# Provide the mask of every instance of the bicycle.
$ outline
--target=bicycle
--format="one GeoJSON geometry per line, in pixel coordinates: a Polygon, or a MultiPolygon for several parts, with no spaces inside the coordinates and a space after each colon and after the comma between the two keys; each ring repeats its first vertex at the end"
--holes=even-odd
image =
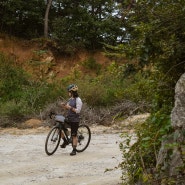
{"type": "MultiPolygon", "coordinates": [[[[66,139],[68,143],[68,144],[72,144],[72,139],[70,135],[70,127],[66,121],[65,117],[62,115],[58,115],[54,113],[50,113],[50,118],[53,119],[54,119],[55,126],[50,130],[46,138],[45,145],[45,151],[47,155],[51,155],[55,153],[60,143],[61,139],[61,135],[63,134],[63,135],[66,139]]],[[[89,145],[91,138],[91,132],[89,127],[85,124],[80,124],[78,129],[77,134],[78,142],[76,150],[78,152],[83,152],[89,145]]]]}

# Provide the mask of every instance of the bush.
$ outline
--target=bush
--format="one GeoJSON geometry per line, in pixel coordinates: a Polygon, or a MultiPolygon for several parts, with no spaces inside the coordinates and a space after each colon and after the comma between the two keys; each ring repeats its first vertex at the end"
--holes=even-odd
{"type": "Polygon", "coordinates": [[[0,57],[0,104],[0,115],[6,118],[6,122],[5,126],[7,125],[9,120],[11,126],[15,122],[21,121],[24,117],[28,116],[35,115],[49,103],[53,101],[64,92],[58,84],[57,82],[50,83],[42,81],[35,81],[31,78],[31,75],[29,75],[22,69],[16,66],[14,61],[7,57],[1,54],[0,57]]]}
{"type": "MultiPolygon", "coordinates": [[[[1,67],[0,80],[0,94],[2,98],[0,99],[2,107],[0,114],[13,118],[17,119],[29,115],[37,115],[49,104],[55,101],[60,96],[61,96],[67,99],[68,95],[66,92],[66,87],[72,83],[76,83],[79,87],[79,93],[81,98],[85,102],[90,106],[111,106],[118,102],[122,101],[124,99],[130,100],[135,102],[146,101],[150,102],[152,98],[151,94],[153,89],[152,84],[149,78],[145,78],[142,73],[135,75],[130,75],[129,78],[123,78],[124,68],[120,67],[114,62],[100,73],[98,75],[94,76],[83,75],[81,71],[78,70],[78,75],[74,69],[73,73],[60,80],[53,79],[52,83],[49,83],[43,79],[34,81],[32,77],[21,69],[16,66],[13,60],[1,55],[0,62],[1,67]]],[[[99,68],[95,60],[93,59],[89,59],[86,64],[89,68],[97,70],[99,68]]]]}
{"type": "MultiPolygon", "coordinates": [[[[172,133],[170,114],[173,106],[173,102],[174,92],[170,90],[171,85],[172,87],[173,82],[170,77],[165,79],[165,83],[161,80],[165,77],[162,73],[156,73],[152,75],[151,74],[150,79],[154,81],[145,86],[145,91],[139,92],[142,93],[148,91],[149,96],[152,107],[151,111],[151,115],[146,122],[136,125],[135,130],[137,136],[137,140],[131,147],[130,145],[131,139],[129,135],[127,139],[127,143],[122,143],[120,147],[123,153],[123,158],[126,159],[122,162],[121,166],[124,172],[127,170],[128,174],[128,182],[125,184],[134,184],[138,182],[143,182],[147,184],[152,184],[155,180],[155,172],[157,157],[162,142],[168,134],[172,133]]],[[[138,82],[142,84],[143,83],[140,79],[138,82]]]]}
{"type": "Polygon", "coordinates": [[[97,63],[97,62],[94,58],[90,57],[90,58],[82,62],[82,65],[86,68],[92,71],[95,71],[97,73],[95,74],[100,74],[101,66],[101,64],[97,63]]]}
{"type": "Polygon", "coordinates": [[[1,101],[6,101],[13,100],[18,101],[21,99],[22,95],[22,87],[27,85],[28,83],[28,75],[20,68],[15,65],[14,61],[9,58],[4,56],[5,55],[0,54],[0,91],[1,101]]]}
{"type": "Polygon", "coordinates": [[[105,69],[100,74],[95,77],[90,76],[86,75],[87,76],[81,76],[78,78],[65,78],[66,80],[63,79],[62,84],[66,86],[72,81],[79,86],[79,92],[81,96],[89,105],[94,106],[105,106],[112,105],[124,99],[130,100],[137,103],[140,102],[145,102],[150,104],[153,100],[154,92],[156,87],[156,83],[149,77],[142,73],[131,74],[128,78],[123,78],[123,68],[117,65],[113,62],[112,64],[105,69]]]}

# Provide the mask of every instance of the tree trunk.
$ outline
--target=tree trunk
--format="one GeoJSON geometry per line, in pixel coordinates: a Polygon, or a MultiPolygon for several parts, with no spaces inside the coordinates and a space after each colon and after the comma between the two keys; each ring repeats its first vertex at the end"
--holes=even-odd
{"type": "Polygon", "coordinates": [[[46,12],[45,10],[44,24],[44,37],[47,38],[48,38],[48,22],[49,12],[52,2],[52,0],[48,0],[47,3],[46,12]]]}

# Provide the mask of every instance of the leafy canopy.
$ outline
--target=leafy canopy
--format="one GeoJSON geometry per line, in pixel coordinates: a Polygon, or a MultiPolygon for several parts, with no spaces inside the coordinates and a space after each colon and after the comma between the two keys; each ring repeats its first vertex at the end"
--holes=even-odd
{"type": "MultiPolygon", "coordinates": [[[[157,86],[154,86],[151,117],[143,124],[137,127],[136,130],[138,140],[130,149],[128,153],[122,146],[123,152],[123,156],[127,159],[122,163],[124,171],[126,167],[129,177],[129,183],[134,184],[140,180],[150,184],[156,180],[157,175],[153,173],[153,169],[155,169],[157,157],[161,144],[162,139],[166,135],[172,132],[170,124],[170,114],[174,103],[174,88],[177,81],[184,72],[185,66],[185,24],[185,2],[182,0],[166,0],[146,1],[138,0],[130,6],[130,9],[125,10],[125,28],[129,36],[129,40],[119,48],[122,48],[128,58],[134,59],[137,64],[137,69],[144,71],[148,69],[153,82],[157,86]]],[[[127,145],[129,146],[130,139],[127,145]]]]}

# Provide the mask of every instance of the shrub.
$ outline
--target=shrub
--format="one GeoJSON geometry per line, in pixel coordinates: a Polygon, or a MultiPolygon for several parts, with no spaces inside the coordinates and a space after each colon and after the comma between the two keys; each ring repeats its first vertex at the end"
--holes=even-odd
{"type": "Polygon", "coordinates": [[[92,71],[95,71],[97,73],[95,74],[100,74],[101,67],[101,63],[100,65],[93,57],[91,57],[86,60],[82,62],[82,65],[86,68],[92,71]]]}
{"type": "Polygon", "coordinates": [[[12,125],[14,121],[17,122],[21,121],[25,116],[29,116],[37,114],[43,108],[49,103],[55,100],[58,96],[62,95],[63,91],[57,82],[50,83],[42,81],[35,81],[22,69],[17,66],[14,61],[7,57],[1,54],[0,57],[0,104],[0,115],[6,118],[6,125],[8,125],[8,120],[10,120],[10,125],[12,125]]]}
{"type": "MultiPolygon", "coordinates": [[[[134,129],[137,136],[137,140],[131,147],[130,144],[131,140],[129,136],[127,140],[126,147],[123,142],[120,147],[123,153],[124,160],[121,165],[123,171],[127,170],[128,174],[128,182],[125,184],[134,184],[141,181],[147,184],[152,184],[156,179],[154,170],[156,166],[157,157],[162,142],[168,134],[172,133],[170,114],[173,106],[173,94],[174,92],[170,90],[171,85],[174,82],[171,82],[171,78],[166,78],[164,83],[162,80],[164,79],[164,75],[160,73],[156,73],[149,78],[154,81],[150,84],[146,85],[144,89],[150,94],[150,101],[152,104],[151,115],[146,122],[136,125],[134,129]],[[152,91],[150,90],[152,87],[152,91]]],[[[139,83],[143,82],[139,80],[139,83]]]]}
{"type": "Polygon", "coordinates": [[[135,131],[137,139],[135,143],[131,146],[132,139],[130,135],[128,135],[126,141],[122,143],[121,143],[120,147],[122,151],[124,160],[121,164],[121,167],[124,172],[127,171],[127,180],[126,184],[134,184],[139,181],[146,182],[150,184],[152,184],[152,183],[155,178],[153,173],[156,166],[157,156],[161,145],[162,137],[164,140],[163,136],[171,132],[172,131],[170,123],[170,116],[160,112],[157,113],[152,115],[151,116],[145,123],[139,124],[135,126],[135,131]]]}
{"type": "Polygon", "coordinates": [[[9,58],[4,56],[5,55],[0,54],[0,91],[1,101],[6,101],[13,100],[18,101],[21,99],[22,95],[22,87],[27,85],[28,83],[28,75],[20,68],[15,65],[14,61],[9,58]]]}

